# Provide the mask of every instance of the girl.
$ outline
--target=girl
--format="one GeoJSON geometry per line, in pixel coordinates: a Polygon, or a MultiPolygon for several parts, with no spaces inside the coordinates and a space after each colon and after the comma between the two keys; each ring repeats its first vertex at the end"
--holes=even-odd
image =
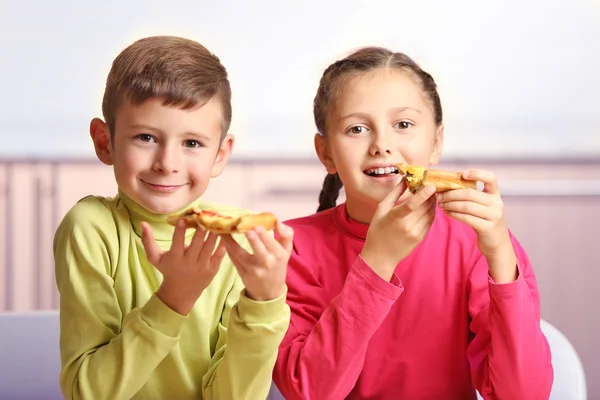
{"type": "Polygon", "coordinates": [[[482,170],[463,171],[463,178],[484,183],[484,190],[462,189],[435,195],[429,187],[412,196],[397,172],[397,163],[425,166],[435,165],[440,158],[444,135],[442,110],[434,79],[407,56],[381,48],[364,48],[331,65],[324,73],[314,102],[314,115],[318,133],[315,137],[315,149],[327,172],[317,214],[286,222],[295,230],[294,249],[287,274],[288,302],[292,311],[291,324],[280,350],[273,379],[287,400],[380,399],[476,399],[476,389],[487,399],[548,399],[553,379],[550,349],[540,329],[540,301],[535,276],[525,251],[506,227],[501,196],[494,173],[482,170]],[[336,198],[343,183],[347,201],[336,207],[336,198]]]}

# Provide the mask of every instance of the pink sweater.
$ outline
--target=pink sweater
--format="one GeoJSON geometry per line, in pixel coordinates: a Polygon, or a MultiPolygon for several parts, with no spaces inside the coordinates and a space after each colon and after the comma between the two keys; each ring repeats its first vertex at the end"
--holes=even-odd
{"type": "Polygon", "coordinates": [[[344,204],[324,212],[286,222],[295,229],[294,249],[288,271],[288,301],[292,311],[291,325],[281,346],[274,374],[275,383],[287,400],[384,399],[476,399],[475,387],[485,399],[529,400],[548,399],[553,379],[549,346],[541,330],[539,296],[535,276],[526,254],[515,238],[511,236],[517,257],[519,276],[515,282],[499,285],[490,280],[486,260],[477,249],[475,233],[471,228],[438,212],[434,224],[424,240],[397,268],[391,282],[384,281],[360,257],[368,226],[349,219],[344,204]]]}

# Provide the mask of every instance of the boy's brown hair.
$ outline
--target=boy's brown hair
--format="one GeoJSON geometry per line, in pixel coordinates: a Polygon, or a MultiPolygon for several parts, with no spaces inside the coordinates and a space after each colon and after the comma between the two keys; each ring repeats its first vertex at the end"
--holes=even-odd
{"type": "Polygon", "coordinates": [[[170,36],[154,36],[138,40],[122,51],[114,60],[108,76],[102,106],[103,115],[110,131],[110,135],[114,138],[116,118],[119,108],[123,101],[129,101],[136,106],[152,98],[162,99],[164,105],[178,106],[185,110],[203,106],[214,97],[220,101],[223,117],[222,139],[227,133],[232,119],[231,92],[227,71],[218,58],[202,45],[197,42],[185,38],[170,36]]]}

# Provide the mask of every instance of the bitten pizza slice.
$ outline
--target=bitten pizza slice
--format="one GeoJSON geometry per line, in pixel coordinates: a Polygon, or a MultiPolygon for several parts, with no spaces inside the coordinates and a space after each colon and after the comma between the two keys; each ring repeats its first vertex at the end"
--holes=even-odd
{"type": "Polygon", "coordinates": [[[233,217],[225,215],[211,209],[206,209],[192,208],[181,214],[169,216],[167,220],[169,224],[176,225],[179,220],[184,220],[187,228],[195,228],[200,227],[206,230],[226,234],[247,232],[256,227],[261,226],[267,230],[273,230],[278,221],[274,214],[266,212],[233,217]]]}
{"type": "Polygon", "coordinates": [[[475,181],[470,181],[463,179],[460,172],[456,172],[440,170],[428,169],[420,166],[416,166],[405,164],[398,164],[398,171],[405,179],[410,192],[414,194],[427,185],[433,185],[436,189],[436,193],[444,192],[450,190],[469,188],[473,189],[477,189],[477,185],[475,181]]]}

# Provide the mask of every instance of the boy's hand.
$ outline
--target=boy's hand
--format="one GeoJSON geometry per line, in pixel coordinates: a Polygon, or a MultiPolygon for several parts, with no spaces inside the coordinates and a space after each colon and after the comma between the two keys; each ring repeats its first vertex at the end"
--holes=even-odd
{"type": "Polygon", "coordinates": [[[218,234],[210,233],[206,238],[206,231],[198,228],[189,246],[185,246],[185,224],[182,220],[176,225],[170,250],[165,252],[161,250],[155,242],[151,228],[147,223],[142,222],[142,241],[149,262],[163,274],[163,282],[155,294],[169,307],[180,314],[187,315],[191,310],[203,291],[210,283],[218,271],[222,260],[227,252],[222,241],[215,251],[218,234]]]}
{"type": "Polygon", "coordinates": [[[245,234],[253,250],[252,255],[239,245],[231,235],[221,235],[229,256],[236,267],[245,286],[247,298],[257,301],[266,301],[274,299],[282,295],[285,291],[287,266],[291,253],[293,241],[293,229],[279,222],[275,228],[279,236],[278,240],[260,226],[245,234]]]}
{"type": "Polygon", "coordinates": [[[487,259],[491,277],[497,283],[504,283],[514,281],[517,275],[516,258],[504,217],[503,204],[496,177],[492,172],[483,170],[472,170],[462,173],[464,179],[483,182],[484,186],[483,191],[471,189],[464,189],[449,191],[437,195],[437,200],[441,209],[448,215],[471,226],[476,232],[478,236],[478,247],[483,256],[487,259]]]}
{"type": "Polygon", "coordinates": [[[370,224],[365,243],[361,255],[367,264],[380,276],[389,282],[399,262],[407,257],[424,238],[433,223],[435,215],[435,200],[432,196],[435,190],[433,187],[426,187],[399,204],[396,203],[406,189],[406,184],[403,179],[379,204],[370,224]]]}

